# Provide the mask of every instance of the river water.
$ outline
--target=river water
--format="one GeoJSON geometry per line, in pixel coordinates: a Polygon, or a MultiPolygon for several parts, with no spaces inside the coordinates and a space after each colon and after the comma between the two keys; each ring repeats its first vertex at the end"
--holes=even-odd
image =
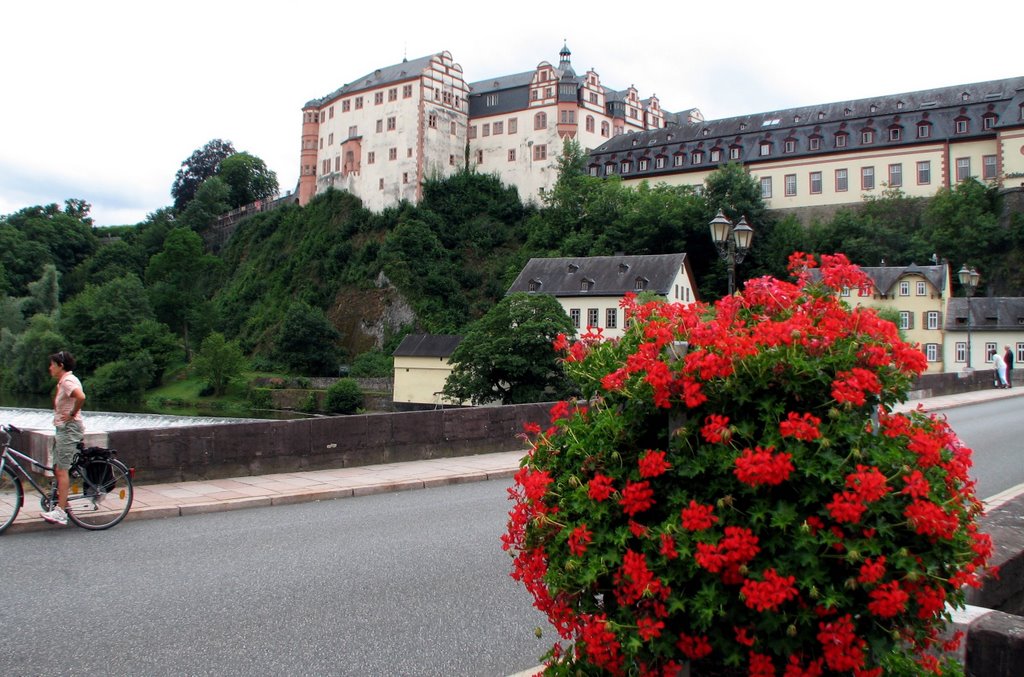
{"type": "MultiPolygon", "coordinates": [[[[260,419],[223,417],[193,416],[182,416],[147,413],[97,412],[86,410],[83,415],[87,432],[108,432],[117,430],[223,424],[251,421],[260,419]]],[[[12,424],[19,428],[46,431],[53,431],[53,410],[15,407],[0,407],[0,424],[12,424]]]]}

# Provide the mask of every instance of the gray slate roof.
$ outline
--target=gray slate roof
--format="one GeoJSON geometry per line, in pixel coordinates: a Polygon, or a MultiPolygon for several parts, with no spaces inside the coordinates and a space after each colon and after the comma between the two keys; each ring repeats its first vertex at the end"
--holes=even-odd
{"type": "MultiPolygon", "coordinates": [[[[921,142],[934,143],[953,138],[961,139],[995,134],[1000,128],[1020,126],[1018,107],[1024,98],[1024,80],[1023,76],[863,99],[835,102],[706,121],[620,135],[609,140],[590,153],[591,165],[630,158],[704,151],[704,160],[699,166],[714,167],[721,163],[711,161],[709,150],[716,148],[726,150],[732,146],[741,147],[741,162],[776,161],[784,155],[779,145],[786,140],[796,141],[796,151],[788,157],[835,154],[834,134],[844,132],[849,135],[844,152],[921,142]],[[969,134],[955,134],[955,120],[962,115],[969,119],[969,134]],[[931,124],[930,137],[918,140],[915,134],[918,122],[931,124]],[[900,141],[888,141],[888,129],[895,124],[903,128],[900,141]],[[983,130],[982,117],[990,113],[999,116],[991,130],[983,130]],[[860,133],[866,127],[874,130],[874,142],[863,146],[860,133]],[[769,141],[775,145],[770,156],[760,156],[761,141],[769,141]],[[811,136],[821,137],[820,149],[809,150],[811,136]]],[[[678,168],[654,169],[645,172],[631,172],[630,177],[678,173],[678,168]]],[[[688,159],[686,170],[694,167],[688,159]]]]}
{"type": "Polygon", "coordinates": [[[674,278],[684,265],[686,253],[675,254],[584,257],[531,258],[509,289],[507,294],[530,291],[530,281],[539,282],[539,292],[552,294],[556,296],[621,296],[634,290],[637,277],[646,280],[646,290],[665,295],[669,294],[674,278]],[[589,291],[581,291],[581,284],[585,279],[591,282],[589,291]]]}
{"type": "MultiPolygon", "coordinates": [[[[1018,332],[1024,331],[1024,297],[975,297],[970,300],[971,322],[971,330],[1010,330],[1018,332]]],[[[953,297],[948,302],[945,326],[946,330],[955,331],[966,331],[968,302],[966,297],[953,297]]]]}
{"type": "Polygon", "coordinates": [[[449,357],[462,340],[462,336],[448,335],[416,334],[410,334],[405,337],[393,353],[397,357],[449,357]]]}
{"type": "Polygon", "coordinates": [[[920,266],[913,264],[906,266],[860,267],[871,278],[877,291],[882,294],[892,294],[894,288],[899,280],[908,275],[915,274],[923,276],[941,293],[945,288],[948,271],[948,266],[940,265],[920,266]]]}
{"type": "Polygon", "coordinates": [[[379,87],[392,82],[398,82],[415,77],[422,73],[434,58],[442,53],[437,53],[418,58],[411,61],[405,60],[397,64],[378,69],[373,72],[344,85],[333,92],[321,98],[310,100],[305,107],[319,107],[337,98],[363,90],[379,87]]]}

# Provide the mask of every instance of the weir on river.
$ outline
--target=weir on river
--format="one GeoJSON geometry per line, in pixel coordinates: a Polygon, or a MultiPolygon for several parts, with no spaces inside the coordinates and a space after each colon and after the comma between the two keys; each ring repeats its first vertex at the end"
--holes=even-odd
{"type": "MultiPolygon", "coordinates": [[[[182,416],[142,413],[93,412],[87,411],[83,413],[86,431],[92,433],[147,428],[175,427],[247,422],[260,419],[221,417],[223,418],[191,416],[182,416]]],[[[53,410],[22,408],[0,407],[0,424],[12,424],[19,428],[29,430],[53,431],[53,410]]]]}

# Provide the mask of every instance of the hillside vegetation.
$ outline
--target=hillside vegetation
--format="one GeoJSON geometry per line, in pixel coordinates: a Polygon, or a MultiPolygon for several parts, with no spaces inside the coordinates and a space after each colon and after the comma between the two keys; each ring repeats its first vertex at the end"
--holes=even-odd
{"type": "Polygon", "coordinates": [[[81,357],[79,369],[97,395],[134,399],[160,383],[169,368],[189,363],[205,338],[216,332],[241,350],[252,368],[307,376],[336,374],[342,364],[385,373],[390,352],[407,332],[462,333],[498,302],[529,257],[688,252],[702,298],[711,299],[724,292],[726,275],[706,229],[719,208],[735,221],[743,214],[756,230],[752,251],[738,269],[739,280],[766,273],[782,277],[791,251],[842,252],[861,265],[926,263],[934,256],[979,267],[989,294],[1020,295],[1024,280],[1024,216],[1006,212],[995,189],[970,180],[927,200],[909,198],[894,189],[856,209],[842,209],[829,221],[806,225],[767,212],[756,179],[739,165],[725,165],[713,174],[701,191],[689,186],[624,188],[619,180],[588,177],[582,151],[570,142],[561,160],[559,180],[539,205],[528,204],[495,177],[468,170],[423,184],[421,201],[372,213],[353,195],[331,190],[304,206],[287,205],[243,219],[217,255],[205,250],[202,237],[232,205],[216,166],[182,207],[161,209],[133,228],[94,229],[84,200],[30,208],[0,218],[0,387],[15,392],[46,392],[52,385],[40,368],[48,352],[69,348],[81,357]]]}

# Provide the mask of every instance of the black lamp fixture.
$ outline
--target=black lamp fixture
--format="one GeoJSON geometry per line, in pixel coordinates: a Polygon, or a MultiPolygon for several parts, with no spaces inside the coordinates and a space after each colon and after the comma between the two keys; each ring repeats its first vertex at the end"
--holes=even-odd
{"type": "Polygon", "coordinates": [[[735,272],[736,264],[741,263],[751,246],[754,230],[747,222],[745,216],[741,216],[740,220],[735,224],[725,216],[721,208],[717,215],[709,224],[712,239],[721,258],[727,262],[729,273],[728,293],[731,297],[735,290],[735,272]]]}

